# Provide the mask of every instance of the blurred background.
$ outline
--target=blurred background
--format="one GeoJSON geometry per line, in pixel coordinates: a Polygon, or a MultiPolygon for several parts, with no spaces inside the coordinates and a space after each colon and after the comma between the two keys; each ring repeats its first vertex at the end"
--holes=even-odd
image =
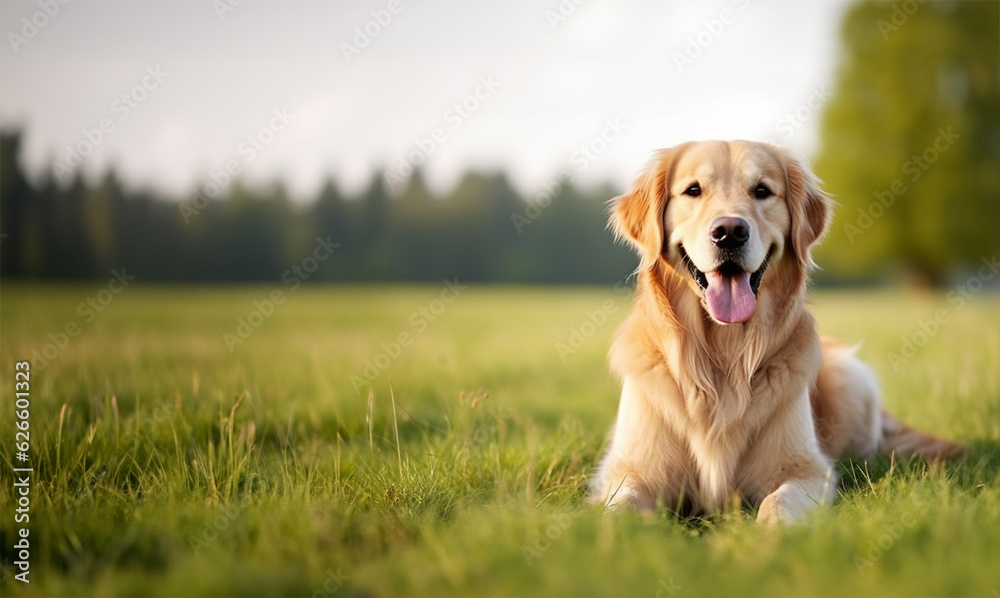
{"type": "Polygon", "coordinates": [[[655,149],[691,139],[746,138],[786,145],[806,155],[840,206],[828,238],[817,254],[821,284],[911,283],[941,286],[965,278],[996,252],[1000,217],[1000,4],[992,1],[882,2],[720,0],[706,3],[589,1],[373,2],[69,2],[43,0],[0,3],[0,272],[5,279],[104,279],[116,267],[149,282],[273,281],[312,252],[320,236],[340,245],[308,281],[466,281],[518,283],[613,283],[631,272],[636,260],[606,232],[606,201],[622,191],[655,149]]]}

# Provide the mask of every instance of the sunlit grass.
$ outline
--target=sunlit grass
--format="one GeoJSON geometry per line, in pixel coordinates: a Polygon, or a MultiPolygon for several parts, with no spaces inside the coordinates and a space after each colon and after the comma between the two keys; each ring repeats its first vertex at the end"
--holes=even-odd
{"type": "Polygon", "coordinates": [[[970,443],[971,455],[944,468],[913,462],[842,463],[840,500],[802,526],[763,531],[739,508],[711,519],[603,515],[584,502],[586,482],[598,458],[616,409],[617,386],[604,365],[610,338],[630,302],[611,288],[543,289],[471,286],[423,327],[419,310],[433,308],[444,287],[299,288],[230,353],[223,339],[269,295],[270,287],[129,288],[88,324],[76,311],[77,304],[99,289],[86,286],[24,286],[5,283],[0,308],[1,431],[3,595],[539,595],[989,595],[1000,583],[994,562],[1000,539],[1000,298],[983,293],[958,311],[941,296],[886,292],[819,292],[812,307],[822,331],[853,343],[883,378],[887,406],[917,426],[970,443]],[[33,478],[30,587],[13,580],[12,560],[13,370],[73,320],[81,327],[44,369],[33,367],[31,417],[33,478]],[[952,316],[902,367],[887,358],[939,308],[952,316]],[[413,338],[371,383],[359,389],[352,382],[405,332],[413,338]],[[566,354],[574,329],[584,341],[566,354]]]}

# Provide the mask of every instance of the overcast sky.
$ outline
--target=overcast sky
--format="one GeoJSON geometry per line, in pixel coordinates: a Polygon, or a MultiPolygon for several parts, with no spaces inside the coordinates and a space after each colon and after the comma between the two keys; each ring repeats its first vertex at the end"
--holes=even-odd
{"type": "Polygon", "coordinates": [[[0,2],[0,126],[24,129],[23,162],[35,178],[59,162],[65,181],[78,168],[92,177],[114,164],[129,187],[153,186],[178,197],[187,196],[196,183],[233,162],[251,185],[284,179],[293,198],[311,197],[329,175],[353,192],[365,186],[377,167],[398,173],[405,162],[426,160],[427,179],[436,190],[448,190],[466,168],[507,170],[522,193],[530,196],[563,171],[584,185],[606,180],[625,185],[655,149],[691,139],[742,138],[778,141],[808,155],[816,148],[819,107],[829,90],[838,55],[837,36],[845,3],[825,0],[718,0],[702,2],[625,2],[609,0],[569,0],[278,2],[257,0],[35,2],[0,2]],[[87,154],[77,168],[67,161],[67,145],[87,154]],[[43,11],[46,2],[60,6],[51,17],[43,11]]]}

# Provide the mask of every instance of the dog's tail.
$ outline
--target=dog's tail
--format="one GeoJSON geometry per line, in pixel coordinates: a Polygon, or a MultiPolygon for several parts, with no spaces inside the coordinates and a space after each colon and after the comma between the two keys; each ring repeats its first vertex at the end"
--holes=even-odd
{"type": "Polygon", "coordinates": [[[880,452],[886,455],[894,454],[906,458],[920,456],[932,461],[958,457],[965,453],[966,449],[964,445],[917,430],[900,421],[883,409],[881,420],[881,440],[879,448],[880,452]]]}

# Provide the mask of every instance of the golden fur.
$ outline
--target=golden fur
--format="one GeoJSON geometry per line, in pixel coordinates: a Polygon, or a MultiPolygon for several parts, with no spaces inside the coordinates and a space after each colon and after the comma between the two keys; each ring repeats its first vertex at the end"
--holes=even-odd
{"type": "Polygon", "coordinates": [[[813,265],[809,250],[827,230],[831,206],[808,167],[784,150],[761,142],[691,142],[659,152],[628,193],[613,200],[612,228],[635,247],[640,257],[633,311],[619,330],[610,351],[610,368],[623,380],[620,405],[609,448],[592,483],[593,499],[613,507],[628,506],[643,509],[686,506],[695,512],[718,512],[738,492],[758,508],[758,520],[767,523],[797,519],[813,506],[833,499],[836,485],[830,461],[849,453],[864,457],[881,450],[934,458],[959,452],[960,446],[911,430],[882,411],[875,374],[842,345],[817,336],[814,320],[804,306],[809,272],[813,265]],[[723,218],[736,217],[749,227],[748,239],[737,250],[725,249],[708,232],[723,218]],[[742,323],[721,323],[747,317],[746,312],[708,301],[710,285],[719,285],[753,313],[742,323]],[[750,300],[753,275],[760,283],[750,300]]]}

